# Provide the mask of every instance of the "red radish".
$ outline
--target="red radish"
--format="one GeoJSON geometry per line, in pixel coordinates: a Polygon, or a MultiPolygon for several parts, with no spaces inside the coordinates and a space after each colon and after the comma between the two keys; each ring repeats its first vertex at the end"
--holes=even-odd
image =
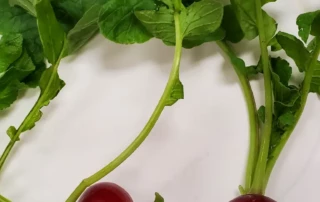
{"type": "Polygon", "coordinates": [[[88,188],[81,197],[79,201],[80,202],[133,202],[133,201],[129,194],[121,187],[113,183],[107,182],[101,182],[103,183],[98,183],[88,188]]]}
{"type": "Polygon", "coordinates": [[[262,195],[253,194],[249,194],[247,195],[243,195],[236,198],[230,201],[231,202],[277,202],[272,199],[262,195]]]}

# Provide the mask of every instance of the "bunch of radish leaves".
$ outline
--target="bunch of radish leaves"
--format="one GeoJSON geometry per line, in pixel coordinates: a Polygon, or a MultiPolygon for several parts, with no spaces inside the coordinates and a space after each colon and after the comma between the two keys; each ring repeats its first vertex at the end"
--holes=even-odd
{"type": "MultiPolygon", "coordinates": [[[[241,197],[233,200],[235,202],[245,201],[244,196],[259,197],[264,195],[273,168],[283,148],[297,125],[305,107],[310,92],[320,93],[320,63],[318,59],[320,51],[320,10],[303,14],[297,18],[298,34],[301,40],[294,35],[277,31],[277,22],[263,10],[263,6],[276,0],[231,0],[227,6],[216,0],[51,0],[0,0],[0,110],[6,110],[16,101],[20,92],[30,88],[40,88],[40,94],[38,99],[20,126],[10,126],[7,131],[10,140],[0,159],[0,172],[14,145],[22,133],[33,128],[42,115],[41,108],[48,105],[66,84],[58,76],[58,67],[63,58],[78,51],[99,32],[107,39],[116,43],[129,45],[144,43],[153,38],[161,39],[164,45],[173,46],[175,50],[171,72],[165,89],[151,117],[135,140],[117,157],[109,164],[79,184],[66,201],[75,202],[87,188],[114,170],[128,158],[143,142],[148,136],[165,108],[173,105],[179,100],[184,98],[184,88],[179,76],[180,62],[183,48],[189,49],[210,42],[215,42],[226,56],[237,75],[247,104],[250,127],[250,146],[244,186],[240,186],[241,197]],[[235,54],[231,44],[246,40],[258,38],[261,52],[260,62],[255,66],[246,66],[244,61],[235,54]],[[265,105],[257,108],[249,80],[258,74],[262,74],[265,88],[265,105]],[[304,78],[303,82],[293,85],[291,81],[292,68],[285,58],[269,56],[270,51],[284,50],[288,57],[292,58],[304,78]]],[[[165,201],[160,195],[156,194],[156,202],[165,201]]],[[[2,201],[10,201],[1,196],[2,201]]]]}

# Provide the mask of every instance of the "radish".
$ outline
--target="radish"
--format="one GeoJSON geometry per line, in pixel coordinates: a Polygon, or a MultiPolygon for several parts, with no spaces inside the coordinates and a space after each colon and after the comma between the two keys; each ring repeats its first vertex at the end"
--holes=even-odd
{"type": "Polygon", "coordinates": [[[79,201],[80,202],[133,202],[133,201],[130,195],[121,187],[114,183],[106,182],[101,182],[103,183],[98,183],[88,188],[81,197],[79,201]]]}
{"type": "Polygon", "coordinates": [[[262,195],[250,194],[246,195],[243,195],[236,198],[230,201],[231,202],[277,202],[272,199],[262,195]]]}

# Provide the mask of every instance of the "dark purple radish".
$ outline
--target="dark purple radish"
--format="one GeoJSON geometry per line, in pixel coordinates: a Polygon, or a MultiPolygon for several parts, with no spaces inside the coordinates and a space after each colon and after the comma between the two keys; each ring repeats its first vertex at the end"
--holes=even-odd
{"type": "Polygon", "coordinates": [[[249,194],[247,195],[243,195],[236,198],[230,201],[231,202],[276,202],[276,201],[272,199],[262,195],[253,194],[249,194]]]}
{"type": "Polygon", "coordinates": [[[80,202],[133,202],[133,201],[129,194],[121,187],[113,183],[107,182],[101,182],[103,183],[98,183],[93,185],[87,189],[81,197],[79,201],[80,202]]]}

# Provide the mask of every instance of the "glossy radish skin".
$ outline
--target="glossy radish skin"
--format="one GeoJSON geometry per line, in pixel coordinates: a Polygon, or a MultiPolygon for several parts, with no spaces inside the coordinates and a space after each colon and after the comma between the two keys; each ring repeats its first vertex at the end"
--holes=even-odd
{"type": "Polygon", "coordinates": [[[113,183],[105,182],[101,182],[103,183],[99,183],[95,184],[88,188],[80,198],[79,202],[133,202],[133,201],[129,194],[121,187],[113,183]]]}
{"type": "Polygon", "coordinates": [[[276,201],[272,199],[262,195],[249,194],[247,195],[243,195],[236,198],[230,201],[231,202],[276,202],[276,201]]]}

